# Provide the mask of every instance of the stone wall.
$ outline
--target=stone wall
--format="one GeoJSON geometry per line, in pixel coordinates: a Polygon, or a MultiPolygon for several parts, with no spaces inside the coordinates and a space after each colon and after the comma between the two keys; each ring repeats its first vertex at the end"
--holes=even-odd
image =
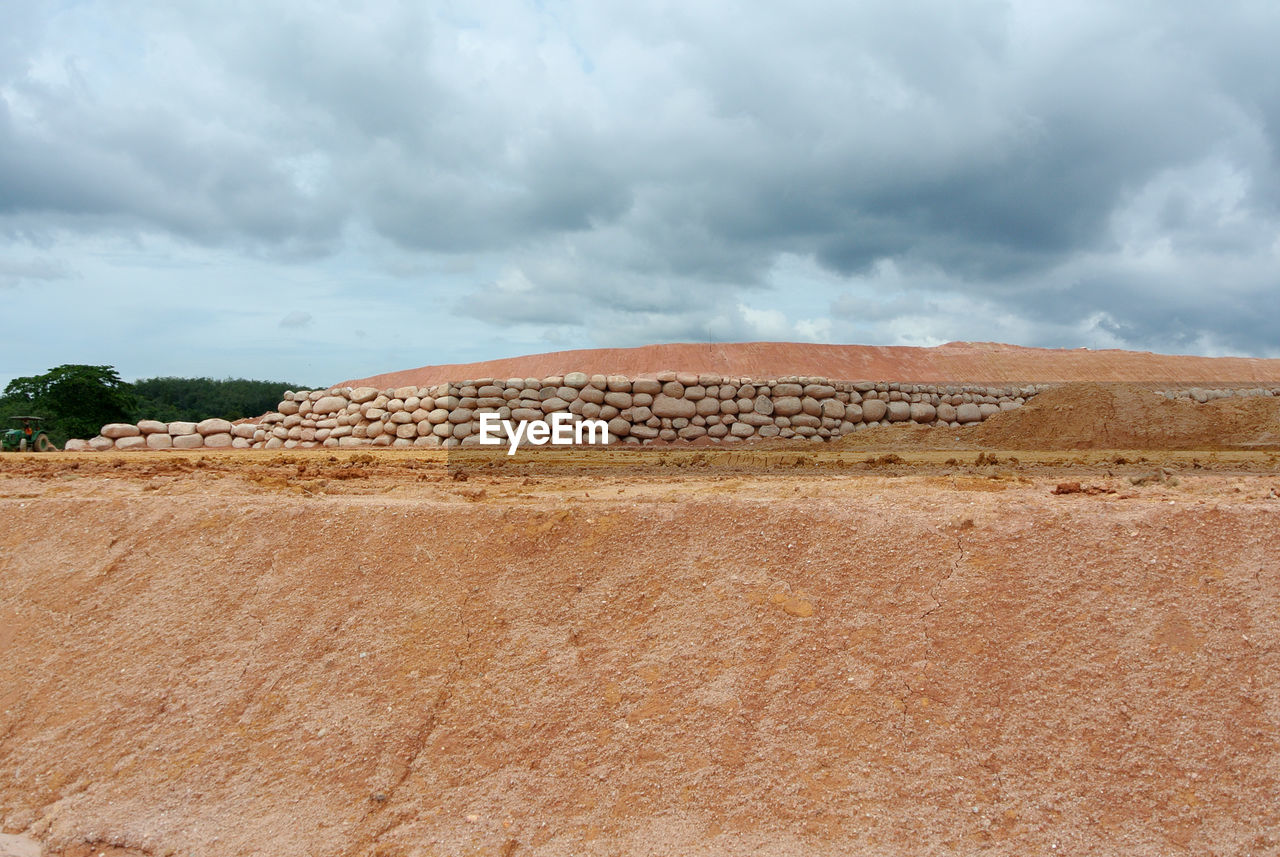
{"type": "Polygon", "coordinates": [[[650,379],[577,373],[541,378],[477,379],[441,385],[380,390],[370,387],[287,392],[277,409],[252,422],[232,425],[222,420],[166,424],[147,420],[135,426],[116,424],[104,426],[100,435],[88,441],[68,442],[67,449],[259,448],[446,447],[478,444],[479,416],[488,412],[510,420],[542,420],[557,411],[608,422],[612,443],[636,444],[705,438],[717,443],[732,443],[752,438],[794,438],[823,441],[880,425],[956,426],[977,423],[1001,411],[1018,408],[1042,387],[999,387],[832,381],[813,377],[789,377],[767,380],[668,371],[650,379]]]}

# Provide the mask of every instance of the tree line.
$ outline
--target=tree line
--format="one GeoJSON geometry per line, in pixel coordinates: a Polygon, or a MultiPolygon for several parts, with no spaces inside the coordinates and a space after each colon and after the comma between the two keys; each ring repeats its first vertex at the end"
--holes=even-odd
{"type": "Polygon", "coordinates": [[[164,421],[197,421],[212,417],[234,420],[257,416],[275,408],[286,390],[302,388],[285,382],[233,379],[157,377],[125,382],[113,367],[66,363],[40,375],[13,379],[0,396],[0,415],[6,428],[14,424],[8,418],[17,414],[44,417],[43,427],[54,442],[62,446],[69,437],[87,438],[96,435],[102,425],[114,422],[135,423],[143,418],[164,421]]]}

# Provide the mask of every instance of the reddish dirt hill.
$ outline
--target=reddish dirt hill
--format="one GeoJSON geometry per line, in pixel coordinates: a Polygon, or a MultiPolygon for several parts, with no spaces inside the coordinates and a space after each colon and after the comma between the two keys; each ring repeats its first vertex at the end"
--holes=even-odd
{"type": "Polygon", "coordinates": [[[474,363],[427,366],[341,382],[345,386],[369,385],[384,388],[475,378],[541,377],[571,371],[648,376],[667,370],[697,371],[763,378],[790,375],[814,375],[843,380],[870,379],[925,383],[968,382],[1000,384],[1030,382],[1062,382],[1081,381],[1224,384],[1280,383],[1280,359],[1184,356],[1115,350],[1043,349],[992,343],[956,342],[930,348],[895,346],[827,345],[800,343],[757,342],[753,343],[677,343],[622,349],[592,349],[555,352],[474,363]]]}

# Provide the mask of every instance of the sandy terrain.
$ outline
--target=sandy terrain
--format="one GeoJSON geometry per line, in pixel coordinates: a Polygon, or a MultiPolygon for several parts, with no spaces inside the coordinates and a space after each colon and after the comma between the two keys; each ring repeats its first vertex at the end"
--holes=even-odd
{"type": "Polygon", "coordinates": [[[272,855],[547,855],[1280,854],[1280,410],[1280,398],[1173,401],[1131,384],[1088,384],[1041,392],[1026,406],[965,428],[874,428],[828,444],[773,441],[740,445],[502,451],[204,452],[3,455],[0,468],[0,855],[272,855]]]}
{"type": "Polygon", "coordinates": [[[576,370],[647,378],[666,369],[765,378],[793,375],[813,375],[839,380],[873,379],[918,383],[1050,383],[1074,381],[1227,384],[1280,383],[1280,359],[1212,358],[1114,350],[1044,349],[985,342],[955,342],[933,348],[760,342],[655,345],[626,349],[592,349],[540,354],[477,363],[428,366],[342,382],[339,386],[367,385],[384,388],[481,378],[542,377],[576,370]]]}
{"type": "Polygon", "coordinates": [[[832,446],[723,452],[683,448],[454,460],[417,454],[242,453],[9,456],[0,459],[0,771],[0,825],[58,855],[1072,854],[1276,854],[1280,844],[1280,474],[1274,452],[881,452],[832,446]]]}

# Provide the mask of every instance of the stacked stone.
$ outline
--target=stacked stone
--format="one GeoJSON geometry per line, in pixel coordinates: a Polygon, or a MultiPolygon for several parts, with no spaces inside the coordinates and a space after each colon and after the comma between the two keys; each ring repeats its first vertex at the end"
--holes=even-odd
{"type": "Polygon", "coordinates": [[[1265,388],[1259,387],[1247,388],[1208,389],[1193,387],[1195,388],[1161,391],[1161,394],[1172,399],[1185,399],[1202,404],[1218,399],[1238,397],[1255,397],[1280,396],[1280,388],[1265,388]]]}
{"type": "Polygon", "coordinates": [[[960,426],[979,422],[998,412],[1017,408],[1038,391],[1038,387],[998,388],[865,382],[837,383],[815,377],[789,377],[765,381],[711,374],[665,372],[652,379],[572,373],[541,378],[477,379],[433,386],[384,389],[360,387],[286,393],[277,411],[262,416],[251,438],[253,448],[453,447],[478,445],[480,416],[487,413],[511,421],[545,421],[554,413],[569,413],[574,420],[597,419],[607,422],[611,442],[636,444],[705,438],[718,443],[732,443],[751,438],[798,438],[822,442],[875,426],[900,424],[960,426]]]}
{"type": "Polygon", "coordinates": [[[69,451],[143,450],[148,449],[249,448],[257,426],[251,423],[232,424],[228,421],[214,418],[196,422],[175,422],[167,423],[151,420],[143,420],[136,424],[115,423],[104,425],[97,436],[89,440],[69,440],[64,448],[69,451]]]}
{"type": "MultiPolygon", "coordinates": [[[[896,425],[959,426],[977,423],[1003,411],[1016,409],[1048,385],[1000,387],[833,381],[815,377],[788,377],[766,380],[682,372],[664,372],[651,379],[573,372],[544,378],[477,379],[425,387],[408,386],[394,389],[359,387],[285,393],[277,409],[253,423],[232,424],[222,419],[169,423],[147,420],[134,424],[109,424],[94,439],[68,441],[67,450],[371,447],[450,447],[478,445],[480,417],[486,413],[510,421],[547,421],[553,413],[569,413],[574,420],[597,419],[607,422],[611,443],[645,444],[705,438],[714,443],[734,443],[751,438],[790,438],[825,441],[877,426],[896,425]]],[[[1208,389],[1194,388],[1161,391],[1164,396],[1202,403],[1230,396],[1280,396],[1280,387],[1208,389]]]]}

